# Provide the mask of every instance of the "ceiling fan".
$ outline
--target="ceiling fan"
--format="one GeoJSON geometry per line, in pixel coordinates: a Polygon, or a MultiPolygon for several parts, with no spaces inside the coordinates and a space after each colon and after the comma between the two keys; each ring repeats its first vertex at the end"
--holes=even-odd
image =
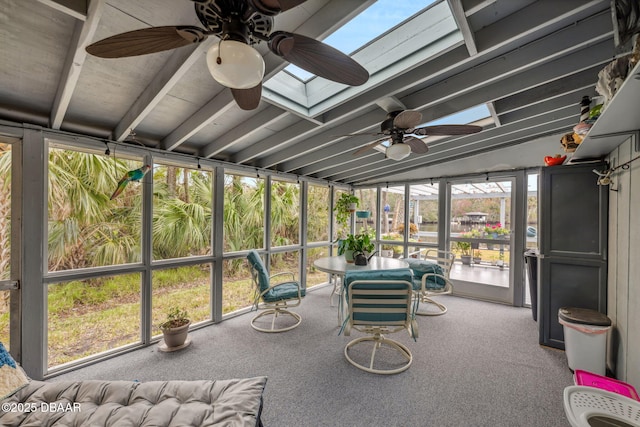
{"type": "Polygon", "coordinates": [[[371,135],[383,135],[385,136],[355,151],[352,155],[360,155],[382,143],[390,139],[390,144],[386,149],[386,157],[396,160],[401,160],[407,157],[412,152],[416,154],[423,154],[427,153],[429,148],[423,140],[411,135],[425,136],[436,135],[464,135],[476,133],[482,130],[482,126],[468,125],[438,125],[421,127],[417,127],[420,123],[422,119],[422,114],[414,110],[398,110],[389,112],[386,118],[381,124],[381,131],[371,135]]]}
{"type": "Polygon", "coordinates": [[[88,45],[86,51],[95,56],[105,58],[120,58],[160,52],[204,41],[209,35],[216,35],[220,40],[207,51],[207,65],[213,77],[222,85],[231,88],[235,101],[242,109],[249,110],[256,109],[260,101],[265,64],[262,55],[251,46],[264,41],[274,54],[307,71],[330,80],[352,86],[362,85],[368,80],[369,74],[359,63],[336,49],[319,41],[299,34],[282,31],[272,31],[273,16],[302,4],[307,0],[191,0],[194,4],[196,14],[204,28],[193,26],[171,26],[151,27],[118,34],[88,45]]]}

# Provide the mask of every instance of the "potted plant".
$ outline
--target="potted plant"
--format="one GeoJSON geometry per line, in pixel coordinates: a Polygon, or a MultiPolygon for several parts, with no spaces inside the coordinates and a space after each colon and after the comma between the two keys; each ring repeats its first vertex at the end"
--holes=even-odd
{"type": "Polygon", "coordinates": [[[474,250],[473,255],[473,260],[474,264],[480,264],[482,259],[482,255],[480,251],[478,250],[474,250]]]}
{"type": "Polygon", "coordinates": [[[169,349],[173,349],[184,345],[188,334],[188,329],[191,323],[187,311],[181,308],[175,306],[170,308],[165,321],[159,325],[159,327],[163,333],[164,342],[169,349]]]}
{"type": "MultiPolygon", "coordinates": [[[[401,256],[403,251],[401,246],[388,243],[382,243],[381,248],[381,256],[392,257],[397,257],[401,256]]],[[[381,240],[392,241],[403,241],[403,236],[398,233],[390,233],[381,236],[381,240]]]]}
{"type": "Polygon", "coordinates": [[[356,213],[357,218],[362,219],[366,219],[370,218],[371,214],[371,211],[369,210],[357,210],[356,213]]]}
{"type": "Polygon", "coordinates": [[[344,254],[346,261],[350,263],[353,262],[353,252],[361,252],[367,254],[372,252],[375,247],[372,237],[368,232],[364,232],[354,235],[355,234],[350,234],[344,239],[339,242],[338,249],[338,254],[340,255],[344,254]]]}
{"type": "Polygon", "coordinates": [[[352,194],[346,193],[342,193],[336,201],[334,208],[336,222],[341,225],[343,229],[348,227],[348,221],[352,212],[355,212],[360,202],[358,197],[352,194]]]}
{"type": "Polygon", "coordinates": [[[464,265],[470,265],[471,261],[471,256],[470,249],[471,251],[471,246],[470,242],[461,241],[457,241],[459,242],[456,242],[456,247],[458,251],[460,251],[462,263],[464,265]]]}
{"type": "Polygon", "coordinates": [[[382,244],[380,254],[381,252],[381,256],[386,257],[392,258],[394,256],[393,245],[389,244],[382,244]]]}
{"type": "Polygon", "coordinates": [[[504,251],[501,250],[499,254],[499,258],[496,262],[496,265],[501,269],[505,268],[504,267],[504,251]]]}

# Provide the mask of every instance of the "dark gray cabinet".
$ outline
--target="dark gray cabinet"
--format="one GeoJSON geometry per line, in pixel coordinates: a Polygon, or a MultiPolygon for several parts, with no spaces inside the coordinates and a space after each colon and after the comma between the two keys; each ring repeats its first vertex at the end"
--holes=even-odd
{"type": "Polygon", "coordinates": [[[579,307],[597,310],[606,314],[607,280],[607,242],[608,186],[598,186],[593,169],[600,170],[606,169],[605,163],[591,163],[582,165],[558,166],[543,168],[540,175],[539,208],[541,230],[540,239],[540,257],[538,261],[538,307],[539,343],[564,350],[564,337],[562,325],[558,322],[558,308],[565,306],[579,307]]]}

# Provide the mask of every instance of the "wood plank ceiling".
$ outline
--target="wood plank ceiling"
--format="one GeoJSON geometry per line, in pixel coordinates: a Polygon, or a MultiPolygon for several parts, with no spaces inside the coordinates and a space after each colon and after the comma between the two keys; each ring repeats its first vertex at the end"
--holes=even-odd
{"type": "MultiPolygon", "coordinates": [[[[0,0],[0,124],[21,123],[124,142],[133,129],[137,140],[151,147],[256,168],[273,170],[354,185],[429,178],[542,165],[544,155],[561,153],[560,137],[578,123],[580,98],[584,95],[594,96],[597,73],[613,58],[614,48],[610,0],[441,0],[434,3],[407,24],[387,33],[384,38],[353,54],[372,76],[362,87],[348,87],[316,78],[306,85],[279,72],[288,64],[260,44],[258,48],[266,62],[265,89],[258,109],[244,112],[236,106],[230,91],[212,80],[205,63],[205,52],[217,39],[210,36],[205,42],[155,54],[121,59],[100,59],[87,54],[84,49],[90,43],[121,32],[159,25],[199,25],[190,0],[0,0]],[[462,137],[426,138],[430,151],[395,162],[376,149],[356,158],[352,152],[377,138],[370,136],[343,136],[350,133],[377,132],[391,103],[422,112],[424,123],[484,104],[492,116],[482,121],[483,132],[462,137]]],[[[275,28],[323,39],[373,2],[356,0],[311,0],[275,17],[275,28]]]]}

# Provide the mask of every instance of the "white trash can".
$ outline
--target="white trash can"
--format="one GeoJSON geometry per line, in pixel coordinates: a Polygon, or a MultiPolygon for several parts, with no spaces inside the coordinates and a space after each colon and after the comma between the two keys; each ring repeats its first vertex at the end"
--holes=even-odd
{"type": "Polygon", "coordinates": [[[559,323],[563,325],[565,351],[570,369],[574,371],[578,369],[606,376],[606,364],[607,334],[611,327],[611,320],[605,315],[595,310],[571,307],[563,307],[559,309],[558,316],[559,323]]]}

